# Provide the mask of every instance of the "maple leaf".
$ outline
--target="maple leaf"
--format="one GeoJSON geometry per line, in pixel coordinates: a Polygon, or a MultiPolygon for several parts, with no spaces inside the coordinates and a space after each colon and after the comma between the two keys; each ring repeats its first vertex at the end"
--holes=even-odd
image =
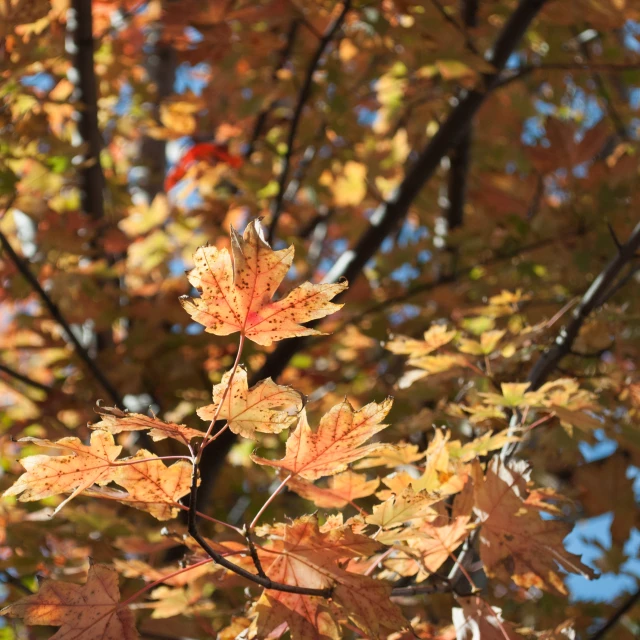
{"type": "Polygon", "coordinates": [[[348,464],[371,453],[378,445],[363,446],[364,442],[388,425],[380,423],[388,413],[392,404],[392,399],[388,398],[380,404],[373,402],[356,411],[346,399],[334,407],[322,417],[318,429],[314,432],[309,426],[304,409],[301,413],[297,427],[287,440],[285,457],[279,461],[269,460],[253,455],[252,459],[257,463],[283,469],[294,476],[298,475],[306,480],[315,480],[323,476],[332,475],[344,470],[348,464]]]}
{"type": "Polygon", "coordinates": [[[103,418],[100,422],[89,425],[91,429],[102,430],[115,434],[125,431],[134,431],[149,430],[149,434],[153,441],[160,441],[167,438],[172,438],[187,444],[195,437],[204,437],[204,432],[189,428],[184,425],[163,421],[155,417],[150,417],[143,414],[125,412],[117,408],[97,406],[95,411],[103,418]]]}
{"type": "Polygon", "coordinates": [[[289,482],[288,487],[299,495],[314,502],[318,508],[341,508],[359,498],[366,497],[372,495],[379,485],[379,479],[367,480],[365,475],[347,471],[333,476],[329,479],[327,488],[320,487],[295,477],[289,482]]]}
{"type": "Polygon", "coordinates": [[[424,457],[424,451],[419,451],[418,445],[414,445],[406,442],[402,442],[397,444],[384,444],[377,449],[374,454],[358,462],[354,467],[361,469],[384,465],[389,468],[394,468],[400,466],[410,465],[424,457]]]}
{"type": "MultiPolygon", "coordinates": [[[[306,516],[285,527],[283,540],[273,540],[259,551],[262,564],[270,578],[288,584],[323,589],[332,588],[332,600],[350,620],[371,638],[381,638],[384,631],[395,630],[407,625],[397,606],[390,601],[390,587],[381,581],[346,571],[339,566],[341,559],[368,556],[380,550],[379,542],[355,533],[346,526],[320,531],[316,516],[306,516]]],[[[265,590],[256,607],[258,615],[257,624],[258,636],[263,637],[285,621],[289,626],[293,640],[312,638],[340,638],[338,625],[331,622],[332,614],[324,601],[318,597],[265,590]]]]}
{"type": "Polygon", "coordinates": [[[533,586],[566,595],[567,591],[562,578],[558,571],[558,565],[568,572],[580,574],[587,578],[593,577],[593,571],[580,562],[579,557],[565,550],[563,541],[571,529],[566,523],[556,520],[543,520],[536,508],[526,504],[527,466],[521,463],[504,464],[495,457],[486,473],[484,480],[477,478],[475,484],[475,502],[474,511],[482,525],[480,529],[480,555],[488,575],[507,581],[512,579],[517,585],[527,588],[533,586]]]}
{"type": "Polygon", "coordinates": [[[452,611],[452,617],[456,632],[456,640],[519,640],[523,638],[515,629],[511,623],[504,621],[501,608],[491,606],[479,597],[475,596],[466,598],[458,598],[461,608],[455,607],[452,611]]]}
{"type": "Polygon", "coordinates": [[[135,456],[125,461],[137,463],[118,466],[113,479],[127,490],[127,495],[117,499],[134,507],[148,512],[159,520],[167,520],[176,516],[179,510],[179,499],[190,491],[192,471],[192,464],[186,460],[180,460],[168,467],[152,453],[143,449],[137,452],[135,456]]]}
{"type": "Polygon", "coordinates": [[[44,625],[61,627],[50,640],[92,640],[96,638],[103,640],[133,640],[139,637],[135,627],[133,614],[128,608],[119,606],[118,573],[107,565],[92,565],[89,569],[86,584],[80,585],[51,580],[44,581],[36,594],[24,598],[0,611],[2,615],[23,618],[26,625],[44,625]]]}
{"type": "Polygon", "coordinates": [[[425,492],[416,492],[411,488],[407,488],[399,495],[393,495],[383,502],[375,506],[371,515],[367,516],[365,520],[369,524],[375,525],[382,528],[392,528],[400,526],[404,523],[414,519],[423,517],[432,511],[429,507],[442,499],[440,496],[432,496],[425,492]]]}
{"type": "Polygon", "coordinates": [[[26,472],[8,489],[4,492],[5,496],[19,495],[20,501],[33,501],[64,493],[71,494],[55,508],[54,514],[76,496],[93,484],[104,485],[113,480],[118,468],[113,463],[123,448],[115,444],[112,434],[104,431],[95,431],[91,437],[90,446],[85,445],[76,437],[67,437],[55,442],[32,437],[22,438],[18,442],[31,442],[41,447],[60,449],[71,453],[61,456],[51,456],[44,454],[29,456],[20,461],[26,472]]]}
{"type": "Polygon", "coordinates": [[[215,416],[224,395],[224,403],[218,415],[218,419],[226,419],[231,431],[246,438],[254,439],[256,431],[267,433],[278,433],[292,424],[303,406],[302,396],[290,387],[277,385],[269,378],[261,381],[250,389],[248,388],[247,373],[243,367],[237,367],[231,386],[226,392],[232,372],[225,373],[220,384],[213,386],[213,403],[197,410],[198,417],[211,421],[215,416]]]}
{"type": "Polygon", "coordinates": [[[347,288],[347,283],[325,284],[304,283],[280,300],[269,302],[292,264],[294,247],[274,252],[263,238],[259,220],[254,220],[248,224],[242,237],[231,227],[231,256],[226,248],[202,247],[194,255],[195,268],[188,273],[189,282],[202,293],[200,298],[181,297],[182,305],[195,321],[203,325],[207,332],[223,336],[238,332],[257,343],[267,347],[274,341],[300,336],[320,334],[317,330],[303,327],[301,323],[321,318],[339,310],[343,306],[329,301],[347,288]]]}
{"type": "Polygon", "coordinates": [[[418,340],[404,336],[394,336],[391,341],[385,344],[385,348],[395,354],[402,355],[409,355],[413,358],[416,358],[427,355],[450,342],[456,335],[456,330],[448,331],[445,325],[432,325],[424,334],[424,340],[418,340]]]}
{"type": "Polygon", "coordinates": [[[392,543],[391,537],[395,532],[396,539],[401,536],[405,543],[400,554],[385,561],[385,566],[389,567],[402,576],[409,576],[416,575],[416,582],[421,582],[435,572],[451,557],[453,552],[469,535],[468,525],[469,521],[469,516],[456,517],[450,520],[447,516],[441,515],[434,519],[428,519],[421,522],[415,528],[411,527],[401,532],[389,531],[387,536],[377,537],[383,542],[392,543]]]}

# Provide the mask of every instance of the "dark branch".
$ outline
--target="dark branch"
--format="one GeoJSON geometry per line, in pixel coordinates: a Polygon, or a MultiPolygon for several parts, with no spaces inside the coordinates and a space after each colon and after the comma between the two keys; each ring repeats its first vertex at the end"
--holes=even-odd
{"type": "Polygon", "coordinates": [[[217,564],[250,581],[267,589],[297,594],[318,596],[327,598],[331,596],[332,589],[315,589],[284,584],[273,581],[265,575],[256,575],[233,563],[217,552],[211,547],[203,536],[199,533],[197,525],[197,512],[196,508],[198,488],[198,465],[194,465],[192,477],[188,518],[188,532],[201,547],[217,564]]]}
{"type": "Polygon", "coordinates": [[[18,270],[38,295],[44,305],[54,319],[66,333],[68,340],[72,343],[77,354],[108,395],[111,401],[118,405],[123,406],[121,397],[94,360],[90,356],[85,347],[81,344],[57,306],[45,291],[31,271],[26,261],[17,254],[4,234],[0,231],[0,243],[18,270]]]}
{"type": "Polygon", "coordinates": [[[631,610],[640,600],[640,588],[626,600],[622,604],[619,608],[618,607],[604,625],[596,632],[591,636],[591,640],[600,640],[605,637],[627,612],[631,610]]]}
{"type": "Polygon", "coordinates": [[[48,393],[52,391],[52,388],[25,375],[11,368],[4,364],[0,363],[0,371],[23,383],[27,385],[48,393]]]}
{"type": "MultiPolygon", "coordinates": [[[[292,22],[286,37],[286,41],[284,46],[280,52],[279,60],[272,73],[271,80],[275,83],[278,77],[278,73],[285,65],[290,55],[294,45],[297,33],[301,23],[300,18],[295,18],[292,22]]],[[[248,158],[253,152],[256,143],[260,137],[265,126],[270,113],[278,102],[277,100],[272,100],[269,104],[258,113],[252,134],[243,155],[248,158]]]]}
{"type": "Polygon", "coordinates": [[[447,213],[447,231],[450,231],[458,227],[462,226],[464,217],[464,206],[466,198],[467,184],[467,177],[469,168],[471,139],[471,128],[469,127],[462,136],[457,144],[449,155],[450,164],[448,178],[446,215],[447,213]]]}
{"type": "Polygon", "coordinates": [[[484,59],[467,32],[466,27],[471,27],[475,26],[478,0],[462,0],[461,5],[461,11],[463,19],[463,25],[460,25],[446,10],[438,0],[431,0],[433,4],[445,20],[454,27],[462,37],[468,50],[480,57],[484,59]]]}
{"type": "Polygon", "coordinates": [[[244,533],[251,556],[255,567],[259,576],[267,578],[266,574],[263,568],[255,545],[251,534],[251,530],[246,524],[244,528],[244,533]]]}
{"type": "Polygon", "coordinates": [[[320,41],[307,70],[304,81],[299,93],[286,143],[287,149],[282,162],[282,167],[278,182],[278,192],[272,204],[271,211],[271,223],[268,236],[269,243],[272,243],[276,231],[284,200],[285,189],[288,179],[295,140],[303,109],[310,95],[313,82],[313,76],[318,67],[325,50],[341,26],[351,7],[351,0],[345,0],[342,10],[333,22],[327,29],[320,41]]]}
{"type": "MultiPolygon", "coordinates": [[[[536,390],[546,382],[565,356],[571,354],[574,341],[578,336],[583,325],[591,313],[600,307],[618,291],[620,282],[626,282],[629,278],[628,274],[619,279],[621,272],[630,261],[634,259],[636,253],[640,247],[640,222],[634,229],[626,243],[620,246],[615,256],[599,274],[585,293],[580,302],[573,310],[569,324],[561,329],[552,346],[543,353],[532,368],[527,379],[530,384],[531,390],[536,390]]],[[[507,443],[500,452],[501,459],[508,460],[518,449],[520,443],[507,443]]],[[[514,435],[518,426],[519,418],[516,411],[511,418],[509,429],[509,434],[514,435]]]]}
{"type": "Polygon", "coordinates": [[[92,0],[73,0],[69,28],[73,33],[74,56],[77,73],[77,84],[74,98],[80,103],[78,130],[83,144],[86,145],[87,153],[82,171],[82,184],[81,194],[83,210],[95,221],[104,217],[104,201],[103,196],[104,178],[100,162],[100,153],[102,144],[98,126],[97,85],[94,67],[94,42],[92,28],[92,0]]]}
{"type": "Polygon", "coordinates": [[[539,388],[547,379],[561,359],[570,352],[573,344],[584,322],[592,312],[605,303],[616,288],[616,281],[621,271],[627,263],[631,261],[640,247],[640,223],[638,223],[625,244],[621,246],[616,255],[594,281],[572,313],[572,319],[568,326],[562,329],[551,348],[546,351],[535,364],[530,373],[528,379],[533,390],[539,388]]]}

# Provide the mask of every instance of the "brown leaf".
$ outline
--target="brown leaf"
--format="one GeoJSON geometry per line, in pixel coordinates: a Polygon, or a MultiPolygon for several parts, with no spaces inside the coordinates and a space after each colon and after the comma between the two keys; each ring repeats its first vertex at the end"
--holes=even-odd
{"type": "Polygon", "coordinates": [[[484,478],[475,484],[475,512],[481,525],[480,532],[480,555],[488,575],[497,577],[506,582],[512,580],[518,585],[526,588],[531,586],[566,595],[567,591],[557,565],[569,572],[580,574],[588,578],[594,577],[593,570],[581,563],[579,557],[566,551],[562,542],[571,529],[566,523],[555,520],[542,520],[538,509],[526,507],[526,467],[521,464],[512,463],[505,465],[495,457],[484,478]]]}
{"type": "Polygon", "coordinates": [[[89,570],[85,585],[80,585],[51,580],[44,581],[38,593],[24,598],[2,610],[2,615],[23,618],[26,625],[43,625],[61,627],[50,640],[94,640],[98,637],[102,640],[134,640],[139,637],[135,627],[133,613],[125,606],[120,608],[119,603],[118,573],[107,565],[92,565],[89,570]]]}
{"type": "Polygon", "coordinates": [[[204,433],[181,424],[166,422],[154,417],[150,417],[143,414],[124,412],[116,408],[97,406],[96,411],[103,418],[100,422],[90,425],[90,429],[97,429],[107,431],[113,434],[117,434],[126,431],[134,431],[149,430],[149,434],[153,441],[160,441],[169,437],[177,440],[186,444],[196,437],[203,437],[204,433]]]}

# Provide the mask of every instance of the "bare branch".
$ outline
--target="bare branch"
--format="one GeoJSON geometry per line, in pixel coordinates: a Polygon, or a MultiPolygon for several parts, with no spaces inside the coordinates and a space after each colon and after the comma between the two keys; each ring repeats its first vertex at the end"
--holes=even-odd
{"type": "Polygon", "coordinates": [[[4,364],[0,363],[0,371],[23,383],[27,385],[48,393],[52,391],[53,389],[47,385],[32,379],[26,375],[19,372],[11,368],[4,364]]]}
{"type": "Polygon", "coordinates": [[[254,574],[235,564],[213,549],[204,537],[199,533],[197,525],[197,513],[196,509],[198,488],[198,465],[194,464],[193,469],[188,517],[188,529],[189,533],[201,547],[217,564],[258,585],[268,589],[290,593],[318,596],[327,598],[331,596],[332,589],[315,589],[284,584],[273,581],[265,575],[254,574]]]}
{"type": "Polygon", "coordinates": [[[109,396],[110,400],[117,405],[123,406],[122,398],[95,361],[91,357],[84,346],[80,342],[74,333],[58,307],[52,300],[40,284],[38,280],[31,271],[26,261],[16,253],[5,234],[0,231],[0,243],[10,259],[25,279],[29,283],[51,315],[64,331],[68,339],[73,345],[76,353],[85,364],[87,368],[109,396]]]}
{"type": "Polygon", "coordinates": [[[271,211],[271,223],[268,236],[269,244],[273,241],[282,209],[286,186],[288,179],[295,140],[303,109],[310,95],[313,82],[313,76],[318,67],[324,51],[340,28],[347,14],[351,8],[351,0],[345,0],[343,7],[339,14],[329,26],[320,41],[307,70],[304,81],[299,93],[290,128],[286,144],[288,148],[282,161],[282,166],[278,182],[278,192],[272,204],[271,211]]]}
{"type": "MultiPolygon", "coordinates": [[[[285,65],[290,55],[294,45],[298,30],[302,22],[300,18],[295,18],[292,22],[286,37],[286,41],[284,47],[280,50],[279,60],[272,73],[271,80],[275,83],[278,77],[278,73],[285,65]]],[[[252,134],[243,155],[248,158],[253,152],[256,142],[260,137],[265,126],[270,113],[277,103],[277,100],[272,100],[269,104],[258,113],[252,134]]]]}
{"type": "MultiPolygon", "coordinates": [[[[620,282],[618,279],[622,270],[633,259],[640,246],[640,223],[638,223],[632,232],[627,242],[620,246],[617,253],[595,279],[583,296],[580,302],[573,310],[569,324],[561,329],[552,346],[543,353],[532,368],[527,379],[530,384],[531,390],[536,390],[545,383],[564,357],[571,353],[574,341],[578,337],[580,330],[590,314],[605,303],[619,288],[619,283],[628,281],[630,274],[625,275],[620,282]]],[[[504,460],[508,460],[519,448],[520,443],[508,443],[500,450],[500,457],[504,460]]],[[[518,414],[514,411],[509,426],[509,435],[515,434],[519,420],[518,414]]]]}
{"type": "Polygon", "coordinates": [[[591,640],[602,640],[617,624],[625,614],[633,608],[640,600],[640,588],[620,605],[607,621],[600,629],[591,636],[591,640]]]}

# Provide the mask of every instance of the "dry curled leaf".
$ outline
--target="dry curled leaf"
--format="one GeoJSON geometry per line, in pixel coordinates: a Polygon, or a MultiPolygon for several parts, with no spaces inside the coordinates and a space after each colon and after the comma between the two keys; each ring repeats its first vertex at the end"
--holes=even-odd
{"type": "Polygon", "coordinates": [[[181,424],[165,422],[155,417],[150,417],[143,414],[125,412],[116,408],[97,406],[95,411],[103,418],[100,422],[90,425],[91,429],[105,430],[115,435],[124,431],[132,431],[149,430],[150,437],[155,441],[160,441],[167,438],[175,439],[186,444],[196,437],[203,437],[204,433],[181,424]]]}
{"type": "Polygon", "coordinates": [[[238,332],[257,343],[266,346],[283,339],[320,333],[300,324],[324,317],[339,310],[342,306],[329,301],[347,288],[347,283],[325,284],[304,283],[292,291],[283,299],[271,301],[292,263],[294,252],[293,246],[274,252],[263,238],[259,221],[254,219],[247,227],[242,237],[231,227],[231,251],[208,246],[199,248],[194,257],[195,267],[188,274],[189,282],[202,293],[200,298],[181,297],[182,305],[195,321],[203,325],[207,332],[223,336],[238,332]]]}

